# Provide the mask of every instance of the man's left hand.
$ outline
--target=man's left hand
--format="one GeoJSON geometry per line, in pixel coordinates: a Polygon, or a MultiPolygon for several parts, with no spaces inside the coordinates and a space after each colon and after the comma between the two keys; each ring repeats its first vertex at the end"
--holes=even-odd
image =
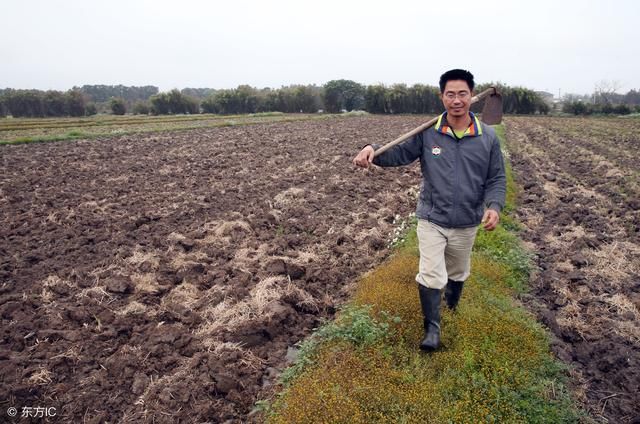
{"type": "Polygon", "coordinates": [[[492,209],[487,209],[484,214],[482,220],[483,228],[488,231],[491,231],[495,229],[499,221],[499,213],[492,209]]]}

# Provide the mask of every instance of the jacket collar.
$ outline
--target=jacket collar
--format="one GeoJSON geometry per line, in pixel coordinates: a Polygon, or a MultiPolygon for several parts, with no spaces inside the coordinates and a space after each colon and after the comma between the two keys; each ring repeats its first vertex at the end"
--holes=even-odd
{"type": "MultiPolygon", "coordinates": [[[[473,112],[469,112],[471,119],[471,123],[465,132],[462,138],[469,136],[478,136],[482,135],[482,127],[479,120],[473,112]]],[[[435,126],[435,130],[440,133],[449,135],[450,137],[456,138],[453,133],[453,129],[449,126],[446,118],[448,113],[446,111],[440,115],[437,122],[435,126]]]]}

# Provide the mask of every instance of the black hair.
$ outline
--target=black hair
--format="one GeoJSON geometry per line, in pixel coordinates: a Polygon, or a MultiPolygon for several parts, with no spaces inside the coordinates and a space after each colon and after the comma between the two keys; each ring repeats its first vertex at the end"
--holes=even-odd
{"type": "Polygon", "coordinates": [[[466,70],[458,69],[454,69],[448,71],[441,75],[439,83],[441,93],[443,93],[447,82],[453,80],[462,80],[468,83],[471,92],[474,88],[474,79],[473,74],[466,70]]]}

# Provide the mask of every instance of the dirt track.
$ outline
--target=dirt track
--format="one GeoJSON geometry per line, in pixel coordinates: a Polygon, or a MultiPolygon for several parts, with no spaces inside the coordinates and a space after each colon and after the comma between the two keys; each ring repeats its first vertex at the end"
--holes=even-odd
{"type": "Polygon", "coordinates": [[[614,423],[640,423],[640,178],[637,154],[640,149],[640,121],[628,119],[590,119],[508,118],[506,124],[513,167],[523,188],[518,214],[526,229],[524,236],[535,255],[539,271],[534,277],[532,296],[526,297],[526,302],[555,335],[553,349],[559,358],[570,366],[574,391],[585,408],[600,421],[614,423]]]}
{"type": "Polygon", "coordinates": [[[405,216],[414,210],[418,167],[372,172],[354,170],[349,160],[365,142],[386,142],[421,122],[424,118],[367,117],[291,123],[265,124],[144,136],[0,147],[0,314],[3,320],[0,353],[0,399],[10,402],[1,406],[54,406],[59,419],[77,422],[216,422],[245,419],[287,363],[288,348],[308,334],[348,296],[355,278],[385,258],[396,215],[405,216]]]}

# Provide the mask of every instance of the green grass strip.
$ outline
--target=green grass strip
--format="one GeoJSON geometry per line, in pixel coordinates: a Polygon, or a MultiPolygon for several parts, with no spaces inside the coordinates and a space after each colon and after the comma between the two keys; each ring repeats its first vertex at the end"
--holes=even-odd
{"type": "MultiPolygon", "coordinates": [[[[322,327],[308,340],[302,344],[298,361],[282,374],[282,391],[272,400],[257,403],[269,423],[576,423],[582,415],[573,404],[563,382],[565,371],[550,353],[548,335],[530,314],[516,304],[512,295],[525,289],[531,263],[515,232],[518,226],[512,214],[517,190],[508,169],[508,204],[500,227],[492,232],[479,231],[473,255],[472,275],[467,282],[457,313],[442,309],[442,350],[429,354],[421,353],[417,347],[423,335],[417,287],[414,279],[418,261],[418,251],[414,225],[389,261],[362,278],[353,301],[331,322],[322,327]]],[[[504,138],[504,128],[498,127],[498,133],[504,138]]]]}
{"type": "Polygon", "coordinates": [[[74,128],[90,126],[105,126],[156,123],[166,123],[196,121],[211,120],[224,120],[242,118],[258,118],[284,116],[285,114],[281,112],[266,112],[264,113],[259,113],[239,115],[226,115],[206,114],[184,115],[125,115],[121,116],[115,115],[98,115],[90,117],[78,118],[67,118],[63,117],[51,118],[18,118],[0,119],[0,132],[5,131],[26,130],[30,129],[51,128],[74,128]]]}
{"type": "MultiPolygon", "coordinates": [[[[104,132],[90,133],[75,129],[61,134],[45,135],[23,136],[10,139],[0,140],[0,145],[5,145],[75,140],[82,139],[93,139],[105,137],[116,137],[126,135],[173,132],[184,131],[197,129],[248,125],[263,124],[276,122],[280,123],[333,118],[342,116],[329,114],[319,115],[292,115],[279,114],[269,115],[253,114],[251,115],[241,115],[202,125],[185,125],[176,127],[164,128],[153,127],[154,124],[162,124],[162,121],[157,122],[150,119],[149,123],[150,127],[146,128],[128,131],[124,130],[113,131],[106,127],[104,132]],[[261,120],[250,120],[257,118],[261,120]]],[[[197,121],[195,122],[210,121],[207,119],[203,119],[199,121],[191,118],[190,122],[197,121]]],[[[344,116],[344,118],[354,117],[356,116],[344,116]]]]}

